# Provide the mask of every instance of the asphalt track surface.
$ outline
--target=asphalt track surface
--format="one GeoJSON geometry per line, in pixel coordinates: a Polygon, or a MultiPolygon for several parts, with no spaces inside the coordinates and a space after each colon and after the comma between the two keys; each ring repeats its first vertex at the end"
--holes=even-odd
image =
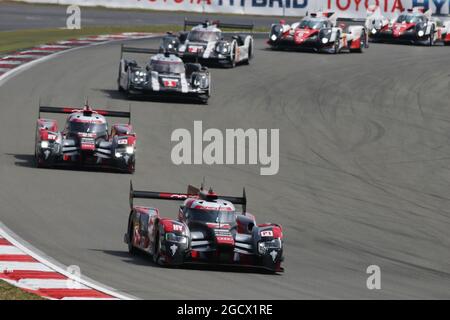
{"type": "MultiPolygon", "coordinates": [[[[272,221],[283,224],[285,237],[285,273],[281,275],[264,274],[253,271],[206,268],[165,269],[154,265],[148,257],[130,257],[123,241],[129,211],[128,196],[129,175],[107,172],[36,169],[33,162],[34,134],[39,99],[50,105],[80,105],[87,95],[93,107],[128,108],[128,101],[115,90],[119,48],[118,43],[72,51],[40,64],[16,76],[0,87],[0,205],[2,222],[36,247],[66,265],[80,265],[83,274],[122,291],[142,298],[163,299],[211,299],[408,298],[450,298],[449,207],[450,165],[449,56],[447,47],[422,47],[376,44],[364,54],[329,55],[293,52],[274,52],[266,50],[264,41],[256,40],[256,56],[251,65],[231,69],[212,69],[213,95],[208,106],[172,101],[132,101],[133,124],[139,137],[137,171],[132,177],[136,189],[183,192],[189,183],[199,184],[203,177],[219,193],[240,195],[242,185],[247,189],[249,211],[255,214],[258,222],[272,221]],[[170,159],[172,130],[179,128],[192,129],[194,120],[202,120],[204,128],[280,128],[280,172],[274,176],[259,176],[259,166],[217,165],[173,165],[170,159]],[[368,290],[366,268],[370,265],[379,265],[382,272],[382,290],[368,290]]],[[[176,217],[178,203],[142,201],[138,203],[158,206],[164,216],[176,217]]],[[[141,40],[129,44],[140,46],[156,46],[157,40],[141,40]]]]}
{"type": "MultiPolygon", "coordinates": [[[[205,15],[200,13],[170,12],[160,12],[148,10],[121,10],[96,7],[81,7],[81,22],[82,26],[138,25],[182,25],[185,17],[193,20],[216,19],[223,22],[244,23],[253,23],[257,27],[269,27],[277,18],[272,17],[231,15],[209,14],[205,15]]],[[[4,2],[0,1],[0,31],[5,31],[25,29],[48,28],[65,28],[68,15],[66,13],[67,6],[61,5],[36,5],[21,3],[4,2]]]]}

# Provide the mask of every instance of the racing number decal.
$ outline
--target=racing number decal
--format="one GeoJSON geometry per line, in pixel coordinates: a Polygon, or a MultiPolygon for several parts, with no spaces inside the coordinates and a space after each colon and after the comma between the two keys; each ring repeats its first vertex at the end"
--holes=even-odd
{"type": "Polygon", "coordinates": [[[173,230],[176,231],[182,231],[183,227],[182,226],[177,224],[173,224],[173,230]]]}
{"type": "Polygon", "coordinates": [[[270,230],[265,230],[267,231],[262,231],[261,234],[262,237],[273,237],[273,232],[270,230]]]}

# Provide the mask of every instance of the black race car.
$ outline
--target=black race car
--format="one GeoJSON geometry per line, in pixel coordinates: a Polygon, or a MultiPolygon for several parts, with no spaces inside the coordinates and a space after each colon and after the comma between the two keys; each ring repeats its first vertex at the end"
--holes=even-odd
{"type": "Polygon", "coordinates": [[[150,95],[157,96],[174,95],[199,99],[203,103],[207,103],[211,93],[210,90],[211,77],[208,69],[197,63],[185,63],[175,54],[169,50],[163,51],[159,49],[150,49],[126,47],[122,46],[121,51],[121,59],[119,67],[118,82],[118,90],[125,92],[130,97],[138,95],[150,95]],[[123,59],[123,52],[127,52],[149,54],[154,54],[145,66],[139,66],[135,60],[123,59]]]}

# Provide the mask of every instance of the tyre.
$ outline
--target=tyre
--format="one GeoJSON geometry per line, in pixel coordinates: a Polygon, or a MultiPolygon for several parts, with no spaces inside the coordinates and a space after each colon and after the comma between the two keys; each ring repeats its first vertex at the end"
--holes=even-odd
{"type": "Polygon", "coordinates": [[[230,62],[229,60],[228,67],[231,68],[235,68],[236,64],[236,43],[233,42],[232,51],[231,49],[230,58],[230,62]]]}
{"type": "Polygon", "coordinates": [[[430,47],[434,45],[435,41],[434,40],[434,36],[435,30],[434,32],[434,27],[432,27],[430,33],[428,44],[429,47],[430,45],[430,47]]]}
{"type": "Polygon", "coordinates": [[[253,40],[250,40],[248,51],[248,58],[245,62],[245,64],[249,65],[250,63],[250,61],[253,57],[253,40]]]}
{"type": "Polygon", "coordinates": [[[337,32],[336,37],[334,44],[334,48],[333,52],[334,54],[338,54],[339,53],[340,39],[340,32],[337,32]]]}
{"type": "Polygon", "coordinates": [[[351,50],[352,52],[363,53],[365,48],[366,48],[367,42],[366,35],[365,31],[362,31],[360,41],[360,48],[352,50],[351,50]]]}
{"type": "Polygon", "coordinates": [[[131,224],[131,220],[129,223],[129,227],[128,236],[129,237],[128,242],[128,250],[130,254],[136,254],[138,249],[133,246],[134,240],[134,231],[131,224]]]}
{"type": "Polygon", "coordinates": [[[126,172],[129,174],[133,174],[135,171],[135,161],[132,161],[128,164],[126,172]]]}
{"type": "Polygon", "coordinates": [[[42,159],[36,156],[35,157],[35,164],[36,168],[42,168],[44,167],[42,159]]]}
{"type": "Polygon", "coordinates": [[[162,246],[161,242],[161,238],[159,235],[159,231],[156,235],[155,250],[154,249],[153,259],[154,263],[158,264],[159,265],[163,265],[162,261],[161,260],[161,246],[162,246]]]}
{"type": "Polygon", "coordinates": [[[198,98],[201,103],[205,105],[209,104],[208,103],[209,97],[205,95],[205,97],[203,94],[202,96],[198,96],[200,97],[198,98]]]}

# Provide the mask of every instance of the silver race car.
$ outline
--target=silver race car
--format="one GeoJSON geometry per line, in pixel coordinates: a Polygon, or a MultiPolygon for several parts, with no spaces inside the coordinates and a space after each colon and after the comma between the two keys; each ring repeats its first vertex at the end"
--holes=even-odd
{"type": "Polygon", "coordinates": [[[209,64],[214,63],[232,68],[239,64],[249,64],[253,56],[254,52],[253,37],[247,34],[236,34],[229,36],[224,35],[221,28],[242,29],[253,30],[253,25],[241,24],[229,24],[217,22],[198,22],[185,20],[184,25],[184,32],[179,33],[178,35],[168,34],[162,42],[164,50],[173,50],[185,61],[199,61],[203,64],[209,64]],[[186,31],[188,26],[194,27],[190,31],[186,31]]]}
{"type": "Polygon", "coordinates": [[[122,46],[118,77],[118,90],[126,93],[128,97],[140,95],[157,95],[161,96],[168,95],[176,95],[184,97],[191,97],[197,99],[206,104],[210,96],[210,87],[211,77],[207,68],[202,66],[198,63],[184,63],[175,53],[168,50],[163,52],[158,49],[135,48],[122,46]],[[129,60],[122,57],[124,52],[140,53],[147,54],[153,54],[145,66],[139,66],[135,60],[129,60]]]}

